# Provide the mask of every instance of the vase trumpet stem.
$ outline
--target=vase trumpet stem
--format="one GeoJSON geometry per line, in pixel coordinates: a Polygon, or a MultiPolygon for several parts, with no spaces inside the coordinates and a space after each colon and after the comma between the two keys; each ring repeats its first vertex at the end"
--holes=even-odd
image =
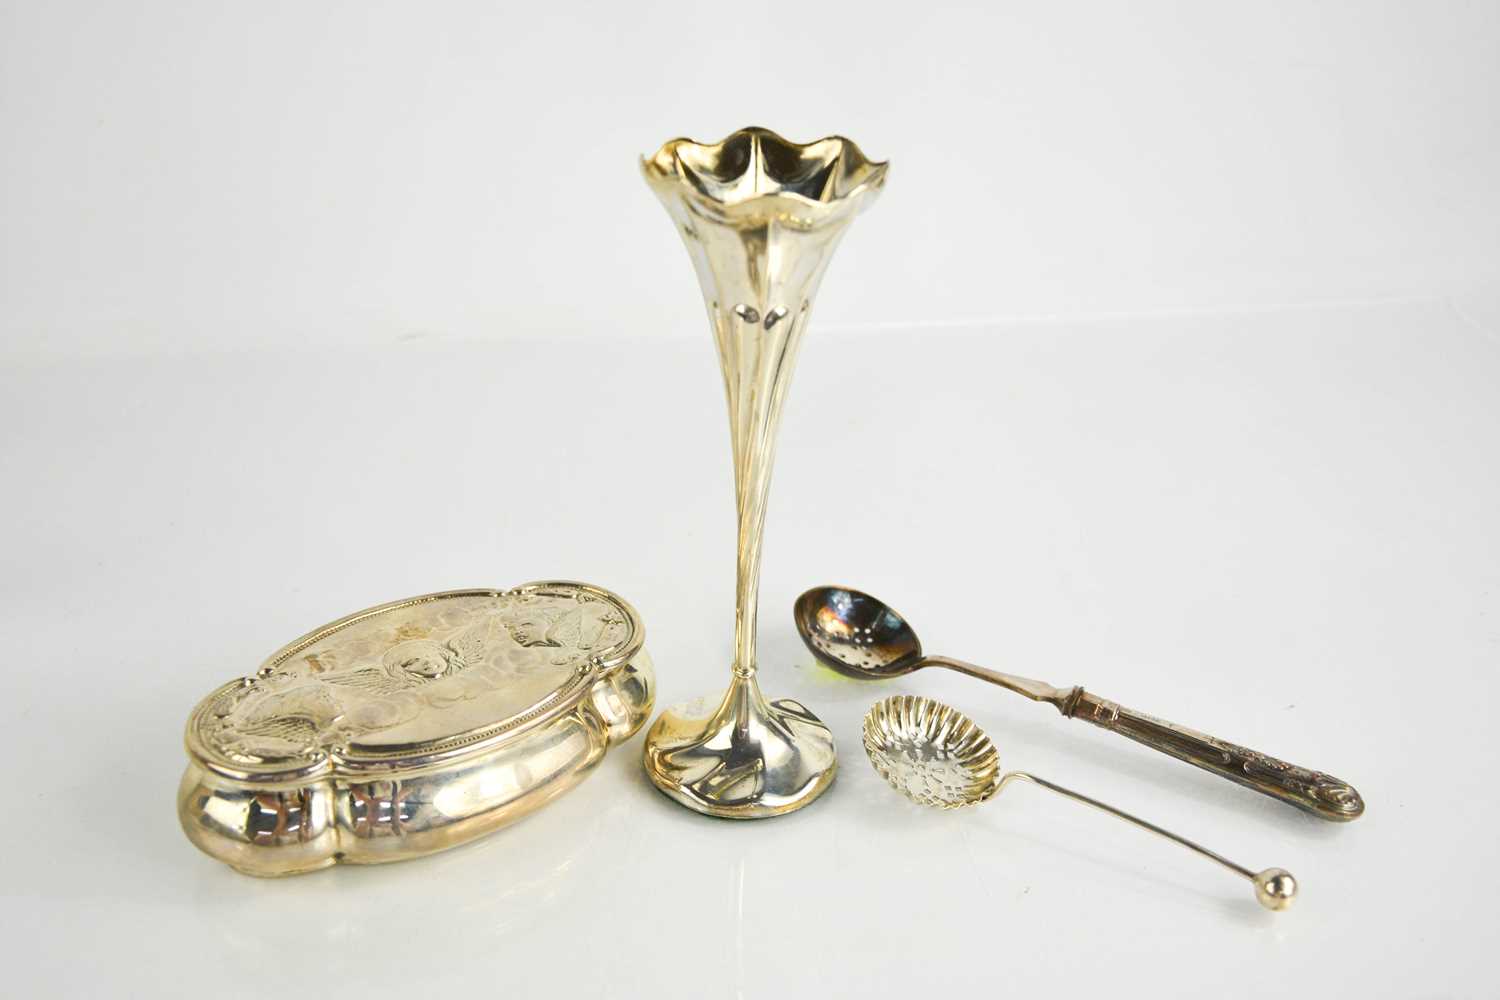
{"type": "Polygon", "coordinates": [[[721,698],[676,706],[665,711],[646,736],[646,771],[660,791],[695,811],[731,818],[759,818],[793,811],[816,799],[833,781],[837,760],[831,733],[808,709],[792,700],[766,701],[757,685],[756,626],[763,531],[779,422],[811,304],[831,253],[854,214],[883,184],[886,165],[868,162],[853,143],[837,137],[799,146],[763,129],[745,129],[712,146],[675,139],[641,164],[647,180],[672,217],[694,263],[718,351],[729,413],[737,513],[736,607],[734,661],[730,687],[721,698]]]}
{"type": "Polygon", "coordinates": [[[751,678],[757,671],[756,646],[759,582],[764,524],[783,400],[791,378],[804,322],[810,308],[809,298],[803,297],[795,314],[776,306],[764,314],[754,307],[713,318],[728,401],[735,468],[737,527],[735,674],[751,678]]]}

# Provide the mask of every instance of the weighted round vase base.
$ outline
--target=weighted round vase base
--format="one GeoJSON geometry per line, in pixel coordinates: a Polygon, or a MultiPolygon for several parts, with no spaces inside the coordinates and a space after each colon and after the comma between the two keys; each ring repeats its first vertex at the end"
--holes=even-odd
{"type": "Polygon", "coordinates": [[[837,757],[832,734],[825,725],[801,704],[789,699],[766,702],[753,679],[737,676],[717,708],[702,702],[670,707],[653,723],[646,740],[645,767],[654,785],[669,798],[699,813],[728,819],[759,819],[781,815],[806,807],[830,787],[837,773],[837,757]]]}

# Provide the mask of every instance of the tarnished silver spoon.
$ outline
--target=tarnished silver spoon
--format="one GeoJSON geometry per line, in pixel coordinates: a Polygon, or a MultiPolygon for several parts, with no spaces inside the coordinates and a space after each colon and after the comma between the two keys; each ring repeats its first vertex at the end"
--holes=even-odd
{"type": "Polygon", "coordinates": [[[1179,844],[1252,882],[1259,903],[1273,911],[1285,910],[1297,896],[1297,880],[1281,867],[1255,871],[1240,865],[1188,839],[1103,802],[1025,772],[1000,773],[998,753],[986,732],[954,708],[930,699],[901,694],[874,704],[863,723],[863,744],[874,768],[897,790],[919,804],[951,810],[981,803],[999,794],[1011,781],[1024,780],[1090,806],[1179,844]]]}
{"type": "Polygon", "coordinates": [[[1064,717],[1084,720],[1330,821],[1348,822],[1362,815],[1365,803],[1355,788],[1340,780],[1118,705],[1085,691],[1081,686],[1058,688],[1039,680],[1008,674],[947,657],[924,655],[917,634],[900,614],[868,594],[845,587],[823,586],[805,591],[794,604],[794,617],[800,636],[819,661],[846,675],[867,680],[897,677],[925,667],[943,667],[985,680],[1033,700],[1052,704],[1064,717]]]}

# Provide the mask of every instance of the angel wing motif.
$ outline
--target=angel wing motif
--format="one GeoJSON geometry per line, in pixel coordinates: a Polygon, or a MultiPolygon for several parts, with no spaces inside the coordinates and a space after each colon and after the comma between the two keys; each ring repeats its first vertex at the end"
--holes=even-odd
{"type": "Polygon", "coordinates": [[[246,698],[228,715],[218,720],[216,742],[226,751],[236,756],[269,759],[311,755],[322,745],[328,732],[342,716],[342,706],[328,691],[316,685],[305,685],[272,693],[260,699],[246,698]]]}
{"type": "Polygon", "coordinates": [[[599,646],[607,629],[625,622],[606,605],[594,600],[586,600],[581,594],[574,606],[560,610],[537,608],[526,609],[505,620],[505,626],[512,639],[519,645],[529,648],[537,647],[560,648],[576,651],[591,650],[599,646]]]}
{"type": "Polygon", "coordinates": [[[364,668],[340,674],[331,674],[322,678],[322,682],[338,688],[347,688],[371,695],[382,696],[397,693],[412,686],[406,679],[391,676],[387,671],[381,668],[364,668]]]}
{"type": "Polygon", "coordinates": [[[225,746],[240,753],[263,758],[281,753],[296,755],[307,753],[318,745],[320,733],[315,722],[307,717],[292,716],[247,722],[232,728],[225,746]]]}
{"type": "Polygon", "coordinates": [[[449,674],[460,672],[483,662],[488,652],[488,643],[491,627],[491,619],[487,618],[482,622],[465,629],[449,640],[445,645],[451,656],[449,674]]]}
{"type": "Polygon", "coordinates": [[[379,667],[366,667],[341,673],[325,674],[321,679],[325,684],[354,689],[366,694],[378,696],[393,694],[455,675],[482,661],[486,652],[489,624],[487,620],[463,630],[445,642],[428,639],[411,639],[398,643],[385,651],[379,667]]]}

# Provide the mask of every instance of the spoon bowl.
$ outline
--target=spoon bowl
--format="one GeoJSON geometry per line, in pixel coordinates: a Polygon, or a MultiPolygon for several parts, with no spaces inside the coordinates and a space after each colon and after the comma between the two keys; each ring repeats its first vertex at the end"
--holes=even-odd
{"type": "Polygon", "coordinates": [[[863,725],[863,744],[874,768],[897,790],[917,804],[946,809],[956,809],[979,804],[996,794],[999,778],[999,757],[988,735],[967,717],[947,705],[925,698],[898,696],[878,702],[865,717],[863,725]]]}
{"type": "Polygon", "coordinates": [[[820,586],[806,591],[794,603],[794,617],[798,629],[809,649],[820,662],[845,675],[866,680],[898,677],[918,669],[923,658],[922,648],[916,633],[902,616],[876,598],[857,590],[834,586],[820,586]]]}

